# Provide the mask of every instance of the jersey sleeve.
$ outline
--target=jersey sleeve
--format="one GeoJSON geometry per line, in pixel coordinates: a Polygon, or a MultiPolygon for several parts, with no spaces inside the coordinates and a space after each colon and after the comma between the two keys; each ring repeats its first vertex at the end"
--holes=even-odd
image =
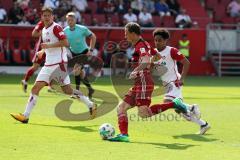
{"type": "Polygon", "coordinates": [[[61,26],[57,25],[55,27],[54,25],[53,31],[54,35],[60,40],[66,39],[66,35],[65,35],[61,26]]]}
{"type": "Polygon", "coordinates": [[[89,36],[93,34],[92,33],[86,26],[85,28],[84,26],[83,31],[84,36],[89,37],[89,36]]]}
{"type": "Polygon", "coordinates": [[[177,60],[175,61],[180,61],[184,59],[185,57],[179,50],[175,48],[171,48],[170,54],[171,54],[172,59],[177,60]]]}

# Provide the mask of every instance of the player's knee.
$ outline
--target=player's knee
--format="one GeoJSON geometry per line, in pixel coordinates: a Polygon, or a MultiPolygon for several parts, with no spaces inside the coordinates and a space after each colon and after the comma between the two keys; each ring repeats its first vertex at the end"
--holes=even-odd
{"type": "Polygon", "coordinates": [[[40,90],[40,88],[36,85],[34,85],[31,91],[32,94],[38,95],[40,90]]]}
{"type": "Polygon", "coordinates": [[[73,89],[70,87],[66,87],[62,88],[62,89],[65,94],[72,95],[73,93],[73,89]]]}
{"type": "Polygon", "coordinates": [[[125,103],[122,103],[118,105],[117,112],[119,114],[126,113],[128,109],[129,108],[125,105],[123,104],[125,103]]]}

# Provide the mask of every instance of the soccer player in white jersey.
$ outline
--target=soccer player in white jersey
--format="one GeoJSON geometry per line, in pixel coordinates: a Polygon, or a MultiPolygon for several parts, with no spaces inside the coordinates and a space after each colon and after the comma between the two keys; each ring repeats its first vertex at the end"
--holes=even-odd
{"type": "MultiPolygon", "coordinates": [[[[167,42],[170,37],[170,36],[169,32],[165,29],[160,28],[156,28],[153,33],[156,50],[161,57],[159,60],[154,62],[156,64],[155,67],[159,65],[164,67],[166,71],[161,77],[165,91],[165,92],[163,103],[170,102],[175,98],[179,98],[183,99],[182,92],[182,87],[184,83],[184,80],[188,72],[190,65],[190,63],[186,57],[175,48],[173,47],[167,46],[167,42]],[[178,71],[177,62],[179,62],[183,65],[183,69],[181,75],[178,71]]],[[[183,114],[183,117],[189,121],[191,121],[199,125],[201,130],[197,133],[199,134],[204,134],[209,128],[210,130],[210,125],[206,122],[204,120],[200,119],[200,112],[198,106],[199,105],[194,104],[190,106],[191,112],[194,113],[189,115],[183,114]]]]}
{"type": "Polygon", "coordinates": [[[42,38],[43,42],[40,47],[45,50],[46,56],[45,63],[38,75],[36,79],[35,83],[33,87],[24,113],[22,114],[11,114],[12,117],[19,121],[23,123],[28,123],[29,117],[32,110],[36,104],[39,93],[42,88],[47,85],[53,81],[55,81],[59,83],[64,93],[70,95],[75,94],[79,100],[86,104],[89,109],[91,118],[94,118],[96,114],[96,105],[85,96],[79,91],[72,89],[70,83],[70,79],[67,73],[67,52],[65,47],[69,47],[69,44],[64,33],[62,28],[58,24],[53,21],[53,13],[52,9],[47,7],[42,7],[42,13],[41,18],[44,24],[44,28],[42,30],[42,38]]]}

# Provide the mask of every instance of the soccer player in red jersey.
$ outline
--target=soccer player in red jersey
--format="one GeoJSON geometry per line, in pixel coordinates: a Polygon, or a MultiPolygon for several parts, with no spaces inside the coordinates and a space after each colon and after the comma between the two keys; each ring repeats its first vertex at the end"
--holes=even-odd
{"type": "Polygon", "coordinates": [[[125,27],[125,36],[128,41],[134,46],[135,50],[133,57],[133,61],[135,62],[133,66],[134,70],[130,74],[129,78],[134,80],[134,85],[128,92],[125,96],[124,100],[119,104],[118,109],[118,122],[120,134],[115,137],[109,139],[110,141],[129,142],[128,131],[128,120],[127,111],[132,108],[136,106],[138,107],[138,115],[143,118],[150,117],[171,108],[177,109],[181,112],[185,113],[189,113],[188,106],[182,103],[181,99],[175,99],[171,102],[162,104],[158,104],[150,106],[152,93],[154,88],[154,84],[151,73],[151,57],[155,54],[154,49],[150,46],[148,42],[144,41],[141,37],[141,29],[138,23],[129,22],[125,27]]]}
{"type": "Polygon", "coordinates": [[[23,80],[21,81],[23,88],[23,90],[26,94],[27,90],[27,83],[29,79],[34,73],[36,71],[37,71],[41,64],[45,61],[45,57],[46,57],[45,53],[41,54],[38,54],[38,50],[39,52],[41,48],[40,46],[41,42],[41,32],[44,27],[44,24],[41,20],[40,23],[39,21],[32,32],[32,37],[36,37],[36,38],[38,37],[39,38],[35,45],[35,55],[32,60],[33,65],[29,68],[28,69],[25,75],[23,80]]]}

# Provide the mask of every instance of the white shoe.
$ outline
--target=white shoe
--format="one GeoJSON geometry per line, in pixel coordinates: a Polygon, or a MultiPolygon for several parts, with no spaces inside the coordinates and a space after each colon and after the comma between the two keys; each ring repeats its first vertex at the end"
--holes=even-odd
{"type": "Polygon", "coordinates": [[[198,119],[202,118],[201,117],[201,113],[198,105],[197,104],[193,104],[193,105],[189,107],[192,114],[198,119]]]}
{"type": "Polygon", "coordinates": [[[211,127],[206,121],[206,124],[201,126],[200,129],[200,131],[196,134],[203,135],[211,128],[211,127]]]}

